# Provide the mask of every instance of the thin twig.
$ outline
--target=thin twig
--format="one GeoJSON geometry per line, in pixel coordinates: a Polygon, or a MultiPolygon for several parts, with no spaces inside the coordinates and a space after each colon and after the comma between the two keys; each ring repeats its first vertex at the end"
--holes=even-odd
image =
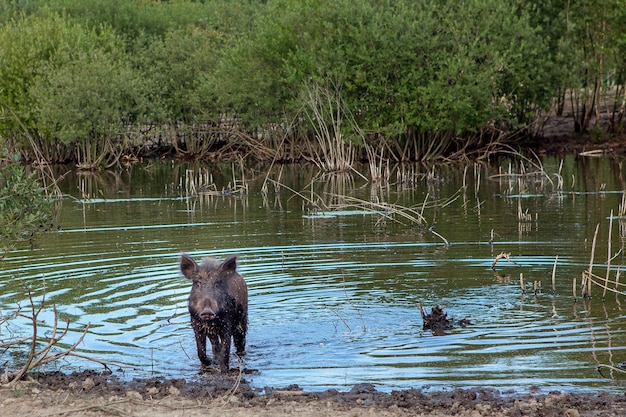
{"type": "Polygon", "coordinates": [[[363,327],[363,331],[366,332],[366,327],[364,319],[362,314],[359,308],[356,306],[354,304],[348,295],[345,283],[345,278],[343,270],[342,271],[342,281],[344,293],[349,304],[356,310],[360,317],[362,322],[363,327]]]}

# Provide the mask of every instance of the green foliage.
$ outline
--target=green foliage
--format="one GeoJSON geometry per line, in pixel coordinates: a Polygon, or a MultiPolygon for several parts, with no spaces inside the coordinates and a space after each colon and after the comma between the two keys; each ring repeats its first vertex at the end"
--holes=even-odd
{"type": "Polygon", "coordinates": [[[407,143],[423,142],[427,152],[412,144],[415,158],[435,150],[443,153],[486,132],[511,132],[528,127],[557,97],[562,102],[566,91],[579,91],[581,102],[599,99],[592,86],[624,84],[626,64],[626,9],[619,0],[608,0],[599,5],[589,0],[567,4],[557,1],[483,0],[451,1],[377,0],[351,1],[295,0],[247,1],[133,0],[0,0],[0,107],[9,108],[15,117],[0,118],[0,139],[17,141],[25,129],[37,140],[48,144],[73,146],[120,153],[125,136],[139,134],[144,126],[203,124],[223,113],[235,113],[246,121],[250,131],[262,125],[297,121],[296,132],[313,132],[302,112],[309,104],[309,87],[331,85],[338,90],[343,109],[366,136],[383,137],[405,150],[407,143]]]}
{"type": "Polygon", "coordinates": [[[187,28],[169,31],[163,38],[152,38],[147,47],[137,48],[133,57],[135,66],[150,84],[151,99],[158,104],[162,114],[158,117],[165,123],[175,121],[193,121],[199,116],[207,112],[207,104],[211,97],[210,92],[204,95],[201,85],[213,70],[217,59],[216,51],[221,40],[220,33],[215,31],[195,28],[187,28]]]}
{"type": "Polygon", "coordinates": [[[52,224],[55,200],[47,196],[35,173],[27,173],[24,167],[16,163],[11,163],[4,166],[0,172],[0,253],[5,253],[19,242],[32,239],[38,233],[48,230],[52,224]]]}
{"type": "MultiPolygon", "coordinates": [[[[11,22],[0,28],[0,69],[0,94],[2,106],[9,107],[29,130],[36,130],[37,122],[30,110],[37,106],[28,95],[29,89],[35,78],[44,74],[47,69],[56,65],[56,51],[64,47],[69,47],[71,35],[73,28],[58,17],[54,17],[42,19],[33,17],[11,22]]],[[[20,130],[14,118],[2,118],[0,122],[0,128],[6,136],[11,136],[20,130]]]]}
{"type": "MultiPolygon", "coordinates": [[[[42,146],[77,148],[76,158],[92,166],[107,152],[119,155],[124,149],[125,137],[135,135],[146,124],[158,124],[196,120],[198,115],[216,112],[207,106],[213,101],[213,92],[203,87],[216,61],[216,49],[237,31],[245,34],[252,8],[248,3],[216,2],[206,5],[185,1],[160,2],[156,1],[50,1],[40,8],[12,6],[13,19],[0,27],[0,106],[15,116],[0,119],[0,138],[10,142],[6,147],[27,147],[31,144],[23,140],[24,130],[42,142],[42,146]]],[[[5,1],[3,7],[9,9],[5,1]]]]}
{"type": "Polygon", "coordinates": [[[409,126],[425,133],[470,134],[492,124],[509,126],[525,118],[528,103],[545,107],[549,102],[551,90],[542,82],[551,70],[547,47],[527,18],[514,4],[493,0],[478,0],[466,2],[425,2],[418,5],[409,0],[392,2],[371,1],[354,3],[343,0],[328,3],[321,0],[283,0],[269,4],[266,13],[257,20],[253,38],[242,39],[218,69],[216,89],[220,89],[220,103],[256,118],[260,113],[271,120],[285,111],[292,114],[298,112],[302,105],[300,90],[311,81],[323,84],[329,80],[342,87],[342,96],[362,127],[368,130],[394,135],[403,134],[409,126]]]}
{"type": "Polygon", "coordinates": [[[141,121],[149,105],[143,96],[144,89],[141,81],[125,59],[113,50],[95,48],[89,51],[75,51],[72,58],[65,61],[57,67],[51,69],[45,76],[37,77],[29,90],[29,95],[36,106],[32,111],[38,121],[38,132],[46,137],[56,139],[65,144],[72,144],[82,140],[94,141],[103,138],[115,138],[124,133],[125,127],[141,121]]]}
{"type": "Polygon", "coordinates": [[[167,1],[153,0],[49,0],[42,2],[49,10],[69,16],[76,21],[91,27],[110,26],[120,35],[130,40],[139,38],[143,36],[154,37],[164,37],[168,32],[186,28],[198,28],[218,31],[224,33],[242,33],[257,6],[248,1],[220,1],[200,2],[185,0],[171,0],[167,1]]]}
{"type": "Polygon", "coordinates": [[[19,141],[25,128],[33,137],[41,138],[46,144],[60,144],[73,148],[78,144],[90,143],[90,149],[98,149],[97,155],[89,156],[80,146],[76,159],[80,162],[93,163],[110,143],[122,140],[129,126],[139,126],[153,107],[148,100],[144,81],[131,67],[125,49],[125,44],[108,27],[102,27],[97,31],[66,20],[55,14],[45,17],[28,16],[0,28],[0,43],[7,46],[0,49],[0,60],[6,64],[0,67],[0,104],[11,109],[15,117],[8,117],[0,120],[0,126],[9,140],[19,141]]]}

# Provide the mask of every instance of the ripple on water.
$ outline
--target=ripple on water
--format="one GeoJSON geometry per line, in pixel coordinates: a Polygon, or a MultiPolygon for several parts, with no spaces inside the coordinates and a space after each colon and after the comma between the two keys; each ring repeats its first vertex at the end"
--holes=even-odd
{"type": "MultiPolygon", "coordinates": [[[[265,213],[250,206],[233,216],[234,210],[190,210],[185,199],[146,198],[86,200],[78,220],[41,241],[41,248],[18,251],[3,261],[0,273],[0,304],[3,313],[27,302],[22,282],[28,282],[36,298],[46,291],[46,300],[72,319],[65,347],[77,341],[87,323],[91,326],[78,350],[110,363],[125,377],[160,375],[189,378],[197,374],[199,366],[186,305],[190,284],[178,271],[178,256],[183,250],[195,257],[240,255],[239,270],[248,282],[250,297],[250,328],[245,366],[259,371],[249,377],[256,386],[285,386],[293,383],[313,390],[371,382],[383,390],[424,386],[506,386],[529,385],[562,387],[603,384],[595,372],[596,363],[607,360],[622,362],[626,337],[619,306],[613,301],[605,303],[606,314],[599,303],[572,303],[570,278],[558,282],[556,295],[547,289],[556,253],[575,246],[559,235],[555,240],[526,238],[518,224],[493,247],[486,244],[491,227],[505,228],[511,219],[491,221],[500,211],[512,215],[506,201],[478,219],[489,226],[473,225],[476,236],[464,236],[445,248],[439,239],[424,238],[419,230],[362,227],[372,213],[342,213],[339,226],[334,217],[302,218],[301,213],[281,214],[280,224],[272,224],[265,213]],[[458,327],[440,337],[422,329],[419,302],[427,308],[441,303],[451,318],[470,318],[472,326],[458,327]],[[536,296],[529,291],[522,295],[517,278],[522,271],[527,283],[543,279],[544,291],[536,296]],[[512,262],[499,261],[497,278],[491,270],[495,252],[513,251],[512,262]],[[142,207],[148,214],[140,219],[136,213],[142,207]]],[[[559,257],[559,277],[579,276],[586,263],[573,255],[559,257]]],[[[438,230],[447,237],[471,221],[462,215],[452,216],[448,207],[438,230]]],[[[49,311],[41,316],[47,323],[53,317],[49,311]]],[[[531,229],[551,226],[533,223],[531,229]]],[[[228,199],[224,205],[237,205],[228,199]]]]}

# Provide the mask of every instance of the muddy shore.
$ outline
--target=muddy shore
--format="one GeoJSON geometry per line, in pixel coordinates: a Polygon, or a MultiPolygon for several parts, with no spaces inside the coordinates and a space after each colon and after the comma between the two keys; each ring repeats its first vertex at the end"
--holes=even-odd
{"type": "Polygon", "coordinates": [[[329,390],[320,392],[307,392],[295,387],[252,389],[240,375],[223,376],[218,373],[203,375],[201,381],[191,382],[180,379],[153,378],[123,382],[113,375],[104,375],[91,371],[68,374],[57,372],[38,375],[36,379],[19,382],[15,387],[0,387],[0,416],[144,416],[161,417],[184,416],[294,416],[431,416],[436,417],[459,416],[544,416],[548,417],[607,416],[626,416],[626,395],[613,393],[583,394],[556,392],[542,393],[532,387],[521,387],[515,391],[502,391],[484,388],[439,390],[417,389],[382,392],[370,384],[359,384],[346,391],[329,390]]]}

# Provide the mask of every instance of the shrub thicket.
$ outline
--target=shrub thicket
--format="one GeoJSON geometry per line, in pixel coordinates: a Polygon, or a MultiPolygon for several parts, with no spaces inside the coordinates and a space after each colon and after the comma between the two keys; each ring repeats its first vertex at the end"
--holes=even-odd
{"type": "MultiPolygon", "coordinates": [[[[356,3],[340,0],[335,2],[282,0],[269,4],[265,14],[258,19],[251,36],[240,41],[220,64],[215,85],[220,106],[232,107],[252,120],[264,119],[277,120],[284,111],[293,116],[303,105],[300,92],[312,83],[339,85],[344,100],[361,128],[376,134],[383,134],[392,140],[414,140],[418,138],[444,142],[441,150],[449,149],[447,141],[473,139],[487,128],[510,130],[525,125],[538,108],[548,108],[553,92],[553,58],[547,44],[530,22],[530,16],[513,2],[478,0],[466,2],[414,2],[409,0],[389,2],[372,1],[356,3]]],[[[413,150],[420,154],[423,146],[413,150]]]]}
{"type": "Polygon", "coordinates": [[[470,145],[519,132],[536,134],[541,118],[554,102],[572,107],[578,130],[588,129],[593,118],[600,118],[600,103],[608,97],[615,98],[610,128],[615,131],[622,126],[626,56],[626,11],[618,0],[607,0],[601,8],[589,0],[563,6],[561,1],[535,2],[485,0],[455,1],[369,0],[362,2],[308,0],[228,1],[47,0],[35,3],[0,0],[0,105],[13,116],[0,119],[0,139],[6,148],[21,150],[26,157],[33,141],[21,142],[24,127],[39,142],[47,158],[54,162],[70,159],[92,168],[113,161],[140,143],[164,138],[183,151],[191,132],[200,143],[209,137],[216,145],[255,131],[260,146],[273,147],[285,142],[271,142],[266,132],[279,126],[293,144],[320,129],[308,123],[333,123],[340,112],[351,120],[342,126],[344,138],[377,139],[397,159],[421,159],[441,156],[470,145]],[[304,117],[307,108],[322,108],[310,98],[336,96],[340,98],[329,108],[331,120],[304,117]],[[240,130],[241,135],[223,135],[223,119],[240,130]],[[332,89],[333,94],[310,95],[315,88],[332,89]]]}

